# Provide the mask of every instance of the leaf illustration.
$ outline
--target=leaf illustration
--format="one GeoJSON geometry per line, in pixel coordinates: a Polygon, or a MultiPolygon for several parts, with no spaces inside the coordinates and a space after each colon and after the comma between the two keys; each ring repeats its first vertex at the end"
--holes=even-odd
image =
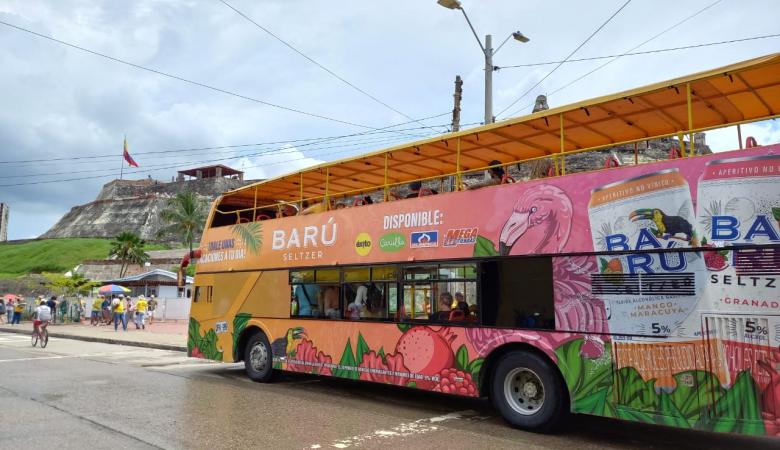
{"type": "Polygon", "coordinates": [[[259,222],[248,222],[234,225],[232,231],[233,235],[242,241],[246,249],[252,254],[257,255],[262,245],[262,224],[259,222]]]}
{"type": "Polygon", "coordinates": [[[760,407],[758,387],[750,374],[749,369],[738,374],[735,382],[715,406],[715,420],[712,426],[712,430],[718,432],[727,432],[752,435],[765,435],[765,430],[760,407]]]}
{"type": "Polygon", "coordinates": [[[408,387],[415,388],[417,387],[416,382],[414,381],[409,381],[406,386],[408,387]]]}
{"type": "Polygon", "coordinates": [[[397,326],[399,330],[403,333],[404,333],[411,328],[412,328],[412,324],[398,323],[397,326]]]}
{"type": "Polygon", "coordinates": [[[380,348],[377,353],[380,357],[382,360],[382,362],[386,364],[386,358],[385,353],[383,347],[380,347],[380,348]]]}
{"type": "Polygon", "coordinates": [[[680,412],[688,421],[692,425],[700,421],[702,409],[710,403],[718,403],[725,392],[720,386],[720,382],[712,373],[698,370],[681,372],[674,375],[677,387],[670,395],[671,401],[680,412]]]}
{"type": "Polygon", "coordinates": [[[468,351],[465,345],[461,345],[458,349],[456,353],[456,368],[460,370],[467,371],[469,363],[469,358],[468,351]]]}
{"type": "Polygon", "coordinates": [[[192,350],[197,347],[200,340],[200,325],[198,321],[191,317],[190,318],[188,330],[188,339],[187,343],[188,351],[188,356],[192,356],[192,350]]]}
{"type": "Polygon", "coordinates": [[[662,392],[660,396],[660,412],[661,416],[659,420],[660,424],[668,426],[683,428],[688,428],[692,425],[675,405],[672,400],[671,396],[662,392]]]}
{"type": "Polygon", "coordinates": [[[576,412],[581,413],[592,414],[601,416],[605,415],[606,406],[611,390],[606,389],[602,389],[586,396],[577,401],[576,406],[576,412]]]}
{"type": "Polygon", "coordinates": [[[624,367],[618,371],[618,381],[620,388],[618,391],[618,405],[625,406],[638,410],[653,411],[658,411],[658,404],[659,400],[658,395],[655,390],[655,379],[644,381],[638,371],[632,367],[624,367]]]}
{"type": "Polygon", "coordinates": [[[343,366],[356,368],[355,359],[352,349],[350,339],[348,338],[344,351],[340,360],[339,365],[333,372],[334,376],[345,378],[356,379],[360,378],[357,370],[351,370],[340,367],[343,366]]]}
{"type": "Polygon", "coordinates": [[[484,363],[484,358],[476,358],[469,364],[466,370],[471,373],[472,379],[476,382],[479,378],[482,367],[484,363]]]}
{"type": "Polygon", "coordinates": [[[361,333],[359,331],[355,355],[355,365],[358,366],[362,363],[364,354],[369,352],[370,348],[364,339],[361,333]]]}
{"type": "Polygon", "coordinates": [[[780,221],[780,207],[772,207],[772,210],[773,216],[775,220],[780,221]]]}
{"type": "Polygon", "coordinates": [[[239,313],[234,317],[233,324],[232,338],[233,344],[233,350],[234,360],[238,360],[237,350],[239,338],[246,327],[251,317],[251,314],[245,313],[239,313]]]}
{"type": "Polygon", "coordinates": [[[482,236],[478,236],[474,247],[473,257],[487,257],[498,256],[499,254],[495,247],[494,243],[488,239],[482,236]]]}

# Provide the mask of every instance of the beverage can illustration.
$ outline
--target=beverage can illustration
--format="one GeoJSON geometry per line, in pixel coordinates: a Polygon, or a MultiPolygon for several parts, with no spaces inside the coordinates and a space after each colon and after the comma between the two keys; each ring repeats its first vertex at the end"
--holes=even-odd
{"type": "Polygon", "coordinates": [[[780,242],[780,188],[777,181],[780,176],[780,154],[753,157],[725,159],[708,162],[698,184],[698,225],[705,240],[703,246],[728,246],[738,244],[768,244],[780,242]]]}
{"type": "Polygon", "coordinates": [[[699,241],[694,226],[695,221],[690,190],[687,182],[677,169],[668,169],[604,185],[593,190],[588,207],[594,250],[598,252],[630,252],[610,255],[597,255],[598,272],[591,274],[592,293],[609,302],[611,310],[609,328],[611,332],[652,336],[685,336],[686,331],[682,324],[696,305],[704,280],[704,268],[701,256],[694,252],[676,252],[671,250],[699,246],[699,241]]]}
{"type": "Polygon", "coordinates": [[[773,247],[756,248],[751,245],[780,243],[780,161],[780,155],[766,155],[757,157],[734,158],[708,162],[698,184],[698,225],[702,239],[703,254],[708,274],[708,282],[704,298],[710,310],[742,314],[780,314],[780,249],[773,247]]]}

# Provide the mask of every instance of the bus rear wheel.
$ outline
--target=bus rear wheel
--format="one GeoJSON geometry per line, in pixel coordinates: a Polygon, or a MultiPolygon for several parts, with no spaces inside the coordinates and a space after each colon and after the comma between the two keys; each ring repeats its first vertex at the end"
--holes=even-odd
{"type": "Polygon", "coordinates": [[[532,431],[547,432],[558,426],[568,412],[568,399],[564,384],[558,375],[554,366],[544,358],[534,353],[523,351],[513,351],[505,355],[499,360],[493,373],[491,388],[491,397],[494,405],[506,421],[515,427],[532,431]]]}
{"type": "Polygon", "coordinates": [[[245,349],[244,360],[246,373],[251,380],[259,382],[269,382],[273,375],[273,364],[271,348],[267,338],[264,333],[258,332],[250,338],[245,349]]]}

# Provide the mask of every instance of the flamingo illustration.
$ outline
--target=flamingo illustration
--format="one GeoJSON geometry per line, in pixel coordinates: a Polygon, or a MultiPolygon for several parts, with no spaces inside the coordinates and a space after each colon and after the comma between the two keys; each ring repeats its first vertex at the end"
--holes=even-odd
{"type": "Polygon", "coordinates": [[[573,213],[572,202],[564,191],[557,187],[552,185],[541,184],[526,190],[517,201],[510,216],[504,225],[499,237],[499,253],[504,256],[509,254],[530,253],[556,253],[561,251],[567,242],[571,230],[573,213]]]}

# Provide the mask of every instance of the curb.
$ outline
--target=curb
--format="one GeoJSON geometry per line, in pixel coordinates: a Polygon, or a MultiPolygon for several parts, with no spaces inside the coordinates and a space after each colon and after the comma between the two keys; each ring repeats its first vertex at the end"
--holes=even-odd
{"type": "MultiPolygon", "coordinates": [[[[75,335],[65,333],[61,333],[54,331],[50,331],[48,336],[52,337],[79,340],[83,341],[139,347],[175,351],[187,352],[187,347],[177,345],[152,343],[122,340],[117,339],[98,337],[75,335]]],[[[4,328],[0,329],[0,333],[4,332],[29,335],[31,332],[30,330],[14,329],[8,329],[4,328]]]]}

